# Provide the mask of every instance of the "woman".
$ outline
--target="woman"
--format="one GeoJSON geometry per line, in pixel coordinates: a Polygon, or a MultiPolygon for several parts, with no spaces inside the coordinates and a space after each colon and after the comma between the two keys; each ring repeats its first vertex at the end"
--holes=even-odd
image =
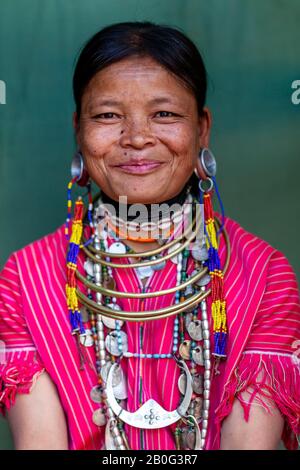
{"type": "Polygon", "coordinates": [[[295,349],[300,336],[299,296],[294,272],[284,255],[222,214],[214,213],[211,205],[213,191],[219,196],[215,180],[216,164],[208,148],[212,116],[205,106],[206,74],[202,59],[194,44],[178,30],[168,27],[136,22],[111,25],[98,32],[84,47],[77,62],[73,83],[75,101],[74,126],[79,150],[72,163],[72,179],[68,191],[68,215],[65,234],[64,226],[10,256],[1,274],[1,338],[6,347],[6,362],[1,365],[1,404],[10,424],[17,449],[276,449],[282,437],[288,449],[296,449],[300,412],[300,373],[295,349]],[[77,200],[71,225],[71,188],[75,181],[88,188],[90,200],[88,211],[84,212],[82,200],[77,200]],[[149,216],[149,208],[164,203],[162,214],[149,216]],[[142,221],[134,219],[134,203],[144,210],[142,221]],[[90,181],[101,190],[92,203],[90,181]],[[196,212],[200,201],[205,211],[196,212]],[[168,211],[175,204],[178,211],[168,211]]]}

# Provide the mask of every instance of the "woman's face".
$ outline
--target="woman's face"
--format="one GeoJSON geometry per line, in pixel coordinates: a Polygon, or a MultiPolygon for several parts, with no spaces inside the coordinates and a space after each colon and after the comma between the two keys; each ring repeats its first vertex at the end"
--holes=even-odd
{"type": "Polygon", "coordinates": [[[208,146],[209,132],[211,119],[209,112],[206,108],[203,116],[199,119],[195,97],[179,80],[151,58],[132,57],[108,66],[93,77],[86,88],[82,98],[80,119],[74,112],[74,123],[79,147],[84,157],[86,167],[92,179],[108,196],[117,201],[120,196],[127,196],[127,203],[157,203],[176,196],[182,189],[194,170],[200,148],[208,146]]]}

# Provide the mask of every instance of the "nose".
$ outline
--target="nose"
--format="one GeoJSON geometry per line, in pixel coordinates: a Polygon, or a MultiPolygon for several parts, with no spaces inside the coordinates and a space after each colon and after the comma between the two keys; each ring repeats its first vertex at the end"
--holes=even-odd
{"type": "Polygon", "coordinates": [[[123,131],[120,140],[120,145],[125,148],[133,147],[137,149],[141,149],[147,146],[151,146],[155,144],[156,139],[151,130],[149,123],[145,120],[138,118],[125,123],[125,124],[122,130],[123,131]]]}

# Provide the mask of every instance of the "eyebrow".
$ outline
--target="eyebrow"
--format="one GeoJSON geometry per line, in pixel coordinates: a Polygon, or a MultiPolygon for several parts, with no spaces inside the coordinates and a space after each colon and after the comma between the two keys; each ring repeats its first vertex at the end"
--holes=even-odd
{"type": "MultiPolygon", "coordinates": [[[[91,103],[90,106],[94,106],[92,105],[99,106],[119,106],[123,104],[122,101],[120,101],[109,99],[106,99],[102,100],[97,100],[91,103]]],[[[149,104],[171,104],[173,100],[167,97],[158,97],[149,101],[149,104]]]]}

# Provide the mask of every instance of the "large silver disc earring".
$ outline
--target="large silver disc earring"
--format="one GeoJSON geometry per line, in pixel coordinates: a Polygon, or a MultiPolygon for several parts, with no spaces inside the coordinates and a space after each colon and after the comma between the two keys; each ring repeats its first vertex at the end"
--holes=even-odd
{"type": "Polygon", "coordinates": [[[76,177],[76,183],[80,186],[86,186],[89,180],[89,175],[84,165],[84,161],[83,156],[80,150],[78,150],[74,155],[72,160],[71,167],[71,173],[72,179],[76,177]]]}
{"type": "Polygon", "coordinates": [[[204,147],[200,151],[197,159],[196,172],[200,180],[205,180],[209,177],[213,177],[216,175],[217,169],[217,165],[216,160],[212,152],[208,148],[204,147]]]}

